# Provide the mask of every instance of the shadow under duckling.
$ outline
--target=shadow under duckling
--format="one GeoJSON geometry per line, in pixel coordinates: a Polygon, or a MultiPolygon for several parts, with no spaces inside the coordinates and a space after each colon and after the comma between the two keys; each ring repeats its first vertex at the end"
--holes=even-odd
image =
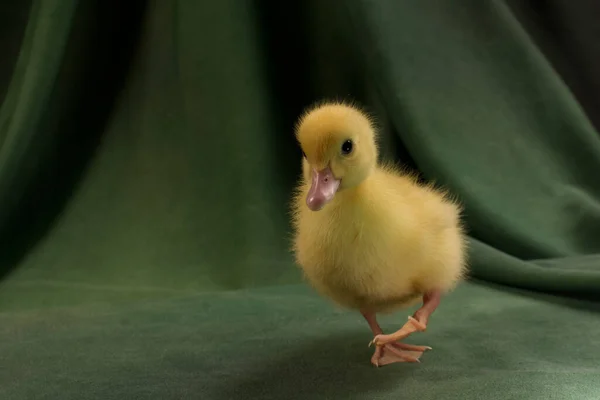
{"type": "Polygon", "coordinates": [[[318,292],[344,307],[361,311],[374,335],[371,343],[376,345],[371,361],[376,366],[399,362],[418,362],[423,352],[432,348],[405,344],[400,341],[414,332],[425,330],[430,316],[436,309],[443,295],[452,290],[466,274],[465,237],[460,218],[461,207],[446,194],[432,186],[418,184],[416,178],[392,166],[379,164],[375,129],[372,118],[355,106],[341,103],[323,103],[306,111],[296,126],[296,137],[303,151],[303,174],[293,200],[294,254],[306,278],[318,292]],[[416,304],[420,299],[424,303],[397,332],[384,335],[377,321],[376,314],[392,312],[416,304]]]}

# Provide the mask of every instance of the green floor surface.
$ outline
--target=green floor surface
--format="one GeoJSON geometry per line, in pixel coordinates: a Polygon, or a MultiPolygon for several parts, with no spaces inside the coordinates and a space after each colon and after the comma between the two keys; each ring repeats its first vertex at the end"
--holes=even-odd
{"type": "MultiPolygon", "coordinates": [[[[3,359],[0,374],[0,396],[3,400],[22,399],[313,399],[442,399],[446,400],[517,399],[547,400],[596,399],[600,388],[599,378],[600,322],[596,306],[553,298],[541,299],[474,284],[465,284],[444,301],[432,319],[428,331],[413,335],[408,342],[429,345],[434,349],[423,356],[421,364],[396,364],[376,369],[369,362],[372,350],[366,347],[371,337],[368,327],[359,314],[338,310],[301,285],[213,293],[185,294],[111,304],[90,302],[85,304],[44,309],[0,313],[0,353],[3,359]]],[[[404,312],[382,318],[383,330],[397,329],[405,319],[404,312]]],[[[81,288],[72,291],[94,289],[109,294],[118,288],[81,288]]]]}

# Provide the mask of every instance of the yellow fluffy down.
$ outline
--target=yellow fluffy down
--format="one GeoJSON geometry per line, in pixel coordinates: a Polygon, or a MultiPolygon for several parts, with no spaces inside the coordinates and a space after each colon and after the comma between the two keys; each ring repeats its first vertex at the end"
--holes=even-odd
{"type": "Polygon", "coordinates": [[[414,177],[397,168],[378,164],[375,133],[371,119],[357,107],[336,103],[324,103],[304,114],[297,126],[296,134],[300,145],[307,156],[303,161],[303,174],[294,196],[292,208],[294,232],[293,248],[297,262],[304,272],[305,277],[318,292],[344,307],[375,312],[388,312],[411,305],[425,293],[432,290],[450,291],[464,277],[466,269],[464,234],[460,219],[461,207],[444,192],[437,190],[431,185],[419,185],[414,177]],[[342,183],[334,198],[321,211],[310,211],[305,202],[310,185],[311,171],[318,163],[320,167],[328,163],[334,166],[342,183]],[[336,146],[344,137],[352,137],[357,144],[354,153],[349,157],[338,156],[336,146]],[[344,187],[345,180],[353,183],[344,187]]]}

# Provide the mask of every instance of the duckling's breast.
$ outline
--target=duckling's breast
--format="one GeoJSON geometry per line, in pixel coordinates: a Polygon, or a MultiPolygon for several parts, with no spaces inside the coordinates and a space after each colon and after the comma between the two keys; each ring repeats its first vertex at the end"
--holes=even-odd
{"type": "Polygon", "coordinates": [[[307,213],[306,218],[300,221],[295,243],[297,262],[302,268],[308,281],[321,293],[344,307],[359,309],[364,308],[384,309],[394,304],[405,303],[415,297],[415,290],[407,276],[402,273],[402,267],[397,259],[394,243],[397,236],[385,231],[388,224],[378,224],[376,218],[358,218],[352,215],[343,215],[334,211],[327,213],[307,213]]]}

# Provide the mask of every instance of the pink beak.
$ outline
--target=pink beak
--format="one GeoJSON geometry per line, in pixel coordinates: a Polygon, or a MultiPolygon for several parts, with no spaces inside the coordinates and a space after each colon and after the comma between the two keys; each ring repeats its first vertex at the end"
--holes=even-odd
{"type": "Polygon", "coordinates": [[[306,203],[310,210],[315,211],[321,210],[328,202],[332,200],[338,189],[341,181],[335,178],[331,169],[328,167],[320,171],[313,170],[311,187],[310,188],[306,199],[306,203]]]}

